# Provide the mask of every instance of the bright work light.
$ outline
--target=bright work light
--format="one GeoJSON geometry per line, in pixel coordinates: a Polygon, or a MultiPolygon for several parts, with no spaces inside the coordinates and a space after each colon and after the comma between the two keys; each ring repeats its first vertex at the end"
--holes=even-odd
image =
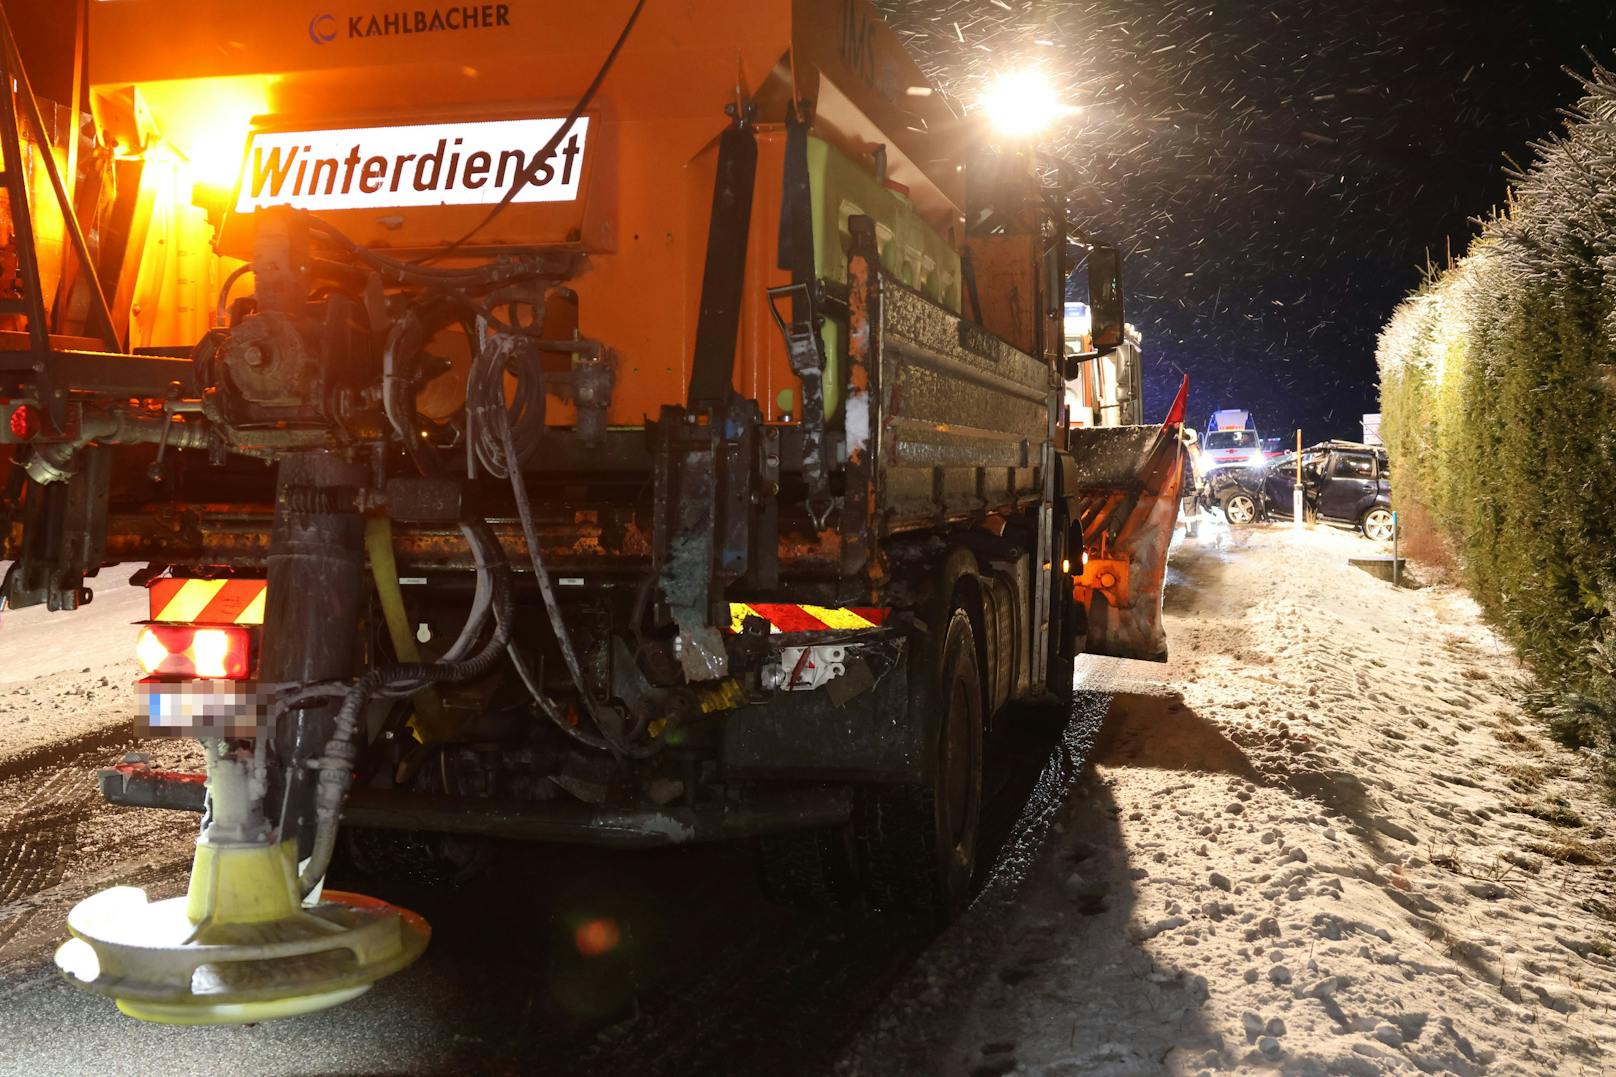
{"type": "Polygon", "coordinates": [[[1066,116],[1076,113],[1079,109],[1061,102],[1054,86],[1042,72],[1033,67],[1000,75],[990,86],[980,101],[980,107],[996,130],[1009,137],[1026,137],[1042,132],[1066,116]]]}

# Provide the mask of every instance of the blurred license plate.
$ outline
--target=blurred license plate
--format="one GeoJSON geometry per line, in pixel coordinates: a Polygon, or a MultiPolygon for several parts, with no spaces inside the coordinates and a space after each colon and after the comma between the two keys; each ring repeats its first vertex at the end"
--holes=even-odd
{"type": "Polygon", "coordinates": [[[144,736],[255,737],[268,731],[266,698],[258,690],[255,682],[226,680],[163,681],[149,679],[137,682],[137,733],[144,736]]]}

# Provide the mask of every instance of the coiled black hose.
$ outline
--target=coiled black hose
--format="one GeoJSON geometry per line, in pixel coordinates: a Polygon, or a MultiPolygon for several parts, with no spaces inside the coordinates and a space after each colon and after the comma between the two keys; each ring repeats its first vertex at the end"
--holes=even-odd
{"type": "Polygon", "coordinates": [[[424,341],[424,328],[415,311],[410,310],[397,320],[389,330],[383,350],[382,402],[384,412],[411,461],[423,476],[436,477],[442,474],[443,466],[434,448],[424,436],[413,398],[413,362],[424,341]]]}
{"type": "Polygon", "coordinates": [[[516,473],[533,455],[545,437],[546,391],[542,361],[536,347],[524,337],[499,332],[490,339],[479,324],[478,347],[467,382],[466,397],[468,436],[483,467],[495,477],[509,478],[513,472],[502,431],[511,430],[516,473]],[[505,374],[515,378],[515,396],[508,406],[505,397],[505,374]]]}

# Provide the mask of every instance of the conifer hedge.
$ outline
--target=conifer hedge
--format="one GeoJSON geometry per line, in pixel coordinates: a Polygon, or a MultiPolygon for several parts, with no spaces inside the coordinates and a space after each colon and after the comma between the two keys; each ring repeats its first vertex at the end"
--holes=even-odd
{"type": "Polygon", "coordinates": [[[1612,735],[1616,730],[1616,328],[1616,77],[1599,69],[1585,83],[1586,95],[1562,135],[1535,145],[1532,166],[1514,177],[1508,206],[1484,224],[1463,258],[1428,281],[1398,307],[1377,341],[1384,437],[1394,463],[1394,499],[1402,508],[1428,511],[1446,538],[1476,599],[1533,668],[1540,688],[1531,702],[1569,744],[1597,749],[1610,768],[1612,735]]]}

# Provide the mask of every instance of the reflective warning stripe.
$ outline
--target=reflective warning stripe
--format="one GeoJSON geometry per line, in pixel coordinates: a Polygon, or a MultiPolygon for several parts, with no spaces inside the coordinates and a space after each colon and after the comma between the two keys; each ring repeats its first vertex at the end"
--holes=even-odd
{"type": "Polygon", "coordinates": [[[267,585],[266,580],[222,579],[158,579],[149,584],[150,621],[166,623],[259,625],[263,623],[267,585]]]}
{"type": "Polygon", "coordinates": [[[267,580],[263,586],[258,588],[257,593],[236,618],[235,623],[245,625],[259,625],[263,624],[267,592],[267,580]]]}
{"type": "Polygon", "coordinates": [[[806,613],[822,622],[827,628],[840,630],[869,628],[874,627],[880,622],[871,620],[857,609],[851,608],[833,608],[805,605],[800,608],[806,613]]]}
{"type": "Polygon", "coordinates": [[[803,604],[755,603],[730,603],[731,633],[741,633],[748,618],[759,617],[770,623],[770,633],[789,633],[815,631],[851,631],[875,628],[884,623],[889,611],[883,608],[871,607],[851,607],[837,608],[803,604]]]}
{"type": "Polygon", "coordinates": [[[175,623],[194,623],[225,585],[226,580],[179,580],[175,581],[160,581],[152,586],[149,595],[151,602],[151,620],[175,623]],[[160,588],[160,584],[169,584],[174,586],[160,588]],[[169,592],[160,598],[160,591],[169,592]]]}

